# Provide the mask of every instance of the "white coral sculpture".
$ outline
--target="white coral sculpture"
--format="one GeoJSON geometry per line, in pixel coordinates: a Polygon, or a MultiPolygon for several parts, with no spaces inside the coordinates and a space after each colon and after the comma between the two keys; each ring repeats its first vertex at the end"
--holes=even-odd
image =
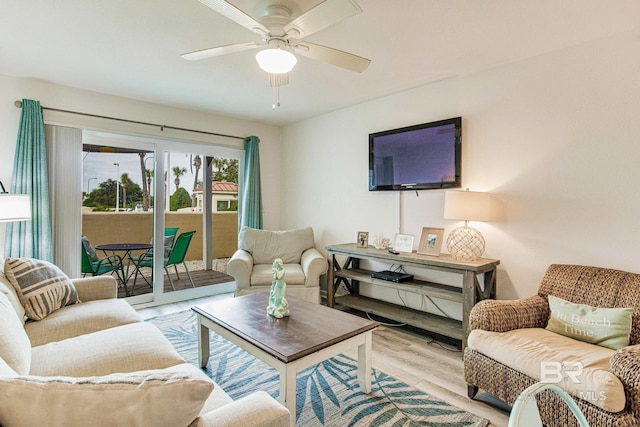
{"type": "Polygon", "coordinates": [[[377,249],[386,249],[390,247],[391,246],[391,242],[389,238],[384,236],[378,235],[377,234],[373,242],[373,246],[377,249]]]}

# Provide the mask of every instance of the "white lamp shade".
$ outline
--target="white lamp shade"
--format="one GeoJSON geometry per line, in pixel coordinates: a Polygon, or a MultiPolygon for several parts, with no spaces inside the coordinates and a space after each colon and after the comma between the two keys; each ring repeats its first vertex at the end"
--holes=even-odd
{"type": "Polygon", "coordinates": [[[277,48],[269,48],[261,51],[256,54],[256,59],[261,69],[272,74],[281,74],[288,73],[293,69],[297,62],[297,58],[291,53],[285,50],[277,48]]]}
{"type": "Polygon", "coordinates": [[[29,195],[17,194],[0,194],[0,222],[4,222],[23,221],[31,219],[31,204],[29,195]]]}
{"type": "Polygon", "coordinates": [[[490,194],[485,192],[461,191],[445,191],[444,216],[445,219],[452,219],[468,221],[490,221],[495,217],[494,212],[492,198],[490,194]]]}

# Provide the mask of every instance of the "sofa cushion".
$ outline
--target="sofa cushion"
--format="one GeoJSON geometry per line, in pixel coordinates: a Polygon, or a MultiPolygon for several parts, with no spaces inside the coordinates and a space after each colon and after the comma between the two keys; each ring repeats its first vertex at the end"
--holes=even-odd
{"type": "Polygon", "coordinates": [[[28,321],[25,325],[25,329],[33,347],[106,329],[141,321],[141,316],[123,299],[107,299],[90,301],[79,304],[64,307],[52,313],[43,321],[28,321]]]}
{"type": "Polygon", "coordinates": [[[1,358],[0,359],[0,377],[11,377],[19,375],[1,358]]]}
{"type": "Polygon", "coordinates": [[[41,320],[54,311],[64,306],[78,303],[76,290],[70,279],[56,266],[46,261],[29,258],[7,258],[5,262],[4,270],[7,277],[15,289],[20,301],[25,308],[26,316],[34,320],[41,320]]]}
{"type": "Polygon", "coordinates": [[[24,323],[25,319],[25,311],[19,299],[15,289],[6,277],[3,272],[0,272],[0,292],[6,295],[14,308],[19,319],[24,323]]]}
{"type": "Polygon", "coordinates": [[[143,322],[137,322],[51,343],[32,348],[31,374],[43,376],[93,376],[106,375],[118,372],[129,372],[152,369],[162,369],[179,364],[184,363],[183,359],[157,328],[151,324],[143,322]]]}
{"type": "Polygon", "coordinates": [[[31,363],[31,344],[25,331],[22,323],[17,316],[13,306],[5,294],[0,292],[0,357],[12,370],[21,375],[28,375],[31,363]]]}
{"type": "Polygon", "coordinates": [[[148,370],[125,374],[121,373],[96,377],[69,377],[63,376],[49,377],[24,376],[12,378],[0,378],[0,422],[4,427],[21,426],[41,426],[50,425],[71,427],[90,426],[187,426],[197,417],[215,384],[203,373],[193,365],[183,364],[162,370],[148,370]]]}
{"type": "Polygon", "coordinates": [[[623,384],[613,373],[609,372],[609,361],[614,352],[613,350],[569,338],[541,328],[525,328],[500,333],[481,330],[472,330],[468,337],[468,347],[492,359],[528,376],[537,381],[558,383],[557,385],[572,395],[589,402],[607,411],[615,413],[623,410],[625,406],[625,394],[623,384]]]}
{"type": "Polygon", "coordinates": [[[200,412],[201,415],[218,408],[226,405],[234,401],[219,385],[215,384],[214,388],[204,404],[200,412]]]}
{"type": "MultiPolygon", "coordinates": [[[[251,276],[251,285],[271,285],[272,281],[274,280],[272,270],[272,264],[258,264],[254,266],[251,276]]],[[[284,281],[289,285],[305,285],[305,276],[300,264],[286,264],[283,266],[285,272],[284,281]]]]}
{"type": "Polygon", "coordinates": [[[79,299],[83,302],[105,299],[117,299],[117,282],[115,278],[109,275],[103,275],[101,276],[89,276],[82,278],[77,278],[71,279],[74,285],[79,299]]]}
{"type": "Polygon", "coordinates": [[[276,258],[281,258],[285,264],[292,263],[300,263],[302,252],[310,248],[314,247],[314,240],[313,229],[309,227],[301,229],[282,231],[273,231],[253,229],[245,226],[240,230],[238,241],[239,248],[247,251],[252,254],[254,260],[254,264],[272,264],[276,258]]]}
{"type": "Polygon", "coordinates": [[[551,312],[546,329],[567,337],[616,350],[629,345],[629,337],[632,325],[632,316],[635,308],[608,308],[594,307],[584,304],[577,304],[549,295],[548,299],[551,312]]]}
{"type": "MultiPolygon", "coordinates": [[[[266,391],[258,391],[244,396],[217,409],[202,414],[190,427],[229,426],[263,426],[278,427],[291,426],[289,410],[275,400],[266,391]]],[[[299,421],[299,425],[308,425],[303,421],[299,421]]]]}

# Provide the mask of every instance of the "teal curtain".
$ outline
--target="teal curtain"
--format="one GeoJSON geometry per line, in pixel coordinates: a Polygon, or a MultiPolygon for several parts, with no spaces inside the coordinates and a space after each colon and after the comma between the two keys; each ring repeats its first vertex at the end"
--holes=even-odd
{"type": "Polygon", "coordinates": [[[28,221],[14,222],[7,223],[5,247],[5,257],[27,257],[40,259],[52,262],[52,247],[48,184],[48,178],[44,124],[42,112],[39,101],[23,99],[21,116],[17,140],[13,169],[13,173],[10,192],[14,194],[29,194],[31,198],[31,211],[32,219],[28,221]]]}
{"type": "Polygon", "coordinates": [[[241,197],[242,207],[239,228],[246,226],[258,229],[263,229],[262,204],[259,147],[259,138],[255,136],[250,136],[245,143],[245,156],[243,181],[244,185],[241,197]]]}

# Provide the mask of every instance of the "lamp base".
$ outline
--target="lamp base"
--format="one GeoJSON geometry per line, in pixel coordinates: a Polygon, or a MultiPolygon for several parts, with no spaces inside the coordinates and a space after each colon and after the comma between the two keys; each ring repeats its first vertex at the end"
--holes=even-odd
{"type": "Polygon", "coordinates": [[[473,261],[479,259],[484,254],[485,248],[485,241],[481,233],[476,229],[465,225],[465,226],[454,229],[449,235],[446,242],[447,248],[452,257],[455,259],[467,261],[473,261]]]}

